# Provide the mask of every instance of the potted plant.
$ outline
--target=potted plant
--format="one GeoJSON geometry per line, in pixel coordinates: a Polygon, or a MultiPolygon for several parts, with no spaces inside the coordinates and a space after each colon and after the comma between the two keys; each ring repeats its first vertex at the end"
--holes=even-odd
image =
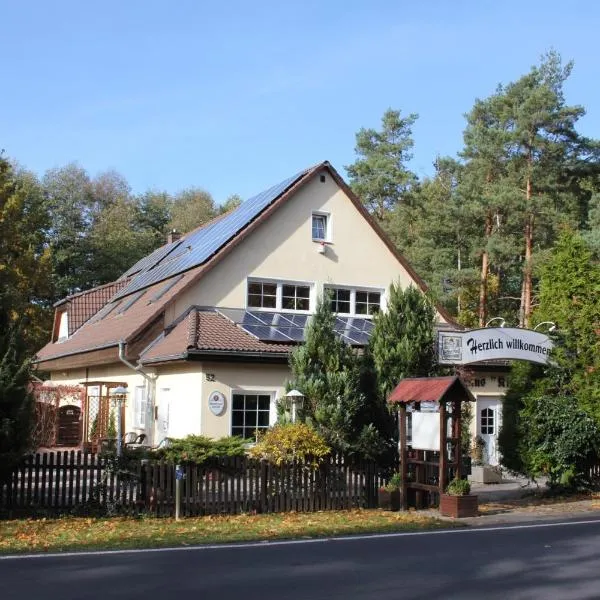
{"type": "Polygon", "coordinates": [[[401,474],[396,471],[391,477],[387,484],[379,488],[378,493],[378,506],[385,510],[398,511],[400,508],[400,496],[401,474]]]}
{"type": "Polygon", "coordinates": [[[485,460],[486,446],[485,440],[480,436],[474,436],[473,443],[471,449],[472,464],[469,479],[470,481],[480,483],[500,483],[502,480],[502,474],[500,469],[487,464],[485,460]]]}
{"type": "Polygon", "coordinates": [[[455,518],[459,518],[477,516],[478,512],[478,496],[469,494],[471,490],[469,480],[454,478],[447,487],[445,493],[440,494],[440,504],[439,509],[441,515],[455,518]]]}

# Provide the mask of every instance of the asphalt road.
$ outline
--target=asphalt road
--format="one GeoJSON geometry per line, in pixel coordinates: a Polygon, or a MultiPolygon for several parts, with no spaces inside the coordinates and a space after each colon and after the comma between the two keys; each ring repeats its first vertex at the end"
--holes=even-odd
{"type": "Polygon", "coordinates": [[[379,537],[304,543],[271,544],[135,553],[53,556],[0,560],[0,596],[1,600],[138,599],[201,599],[234,600],[261,599],[345,599],[372,598],[377,600],[398,599],[471,599],[536,600],[600,598],[600,524],[599,520],[529,527],[465,530],[393,537],[379,537]]]}

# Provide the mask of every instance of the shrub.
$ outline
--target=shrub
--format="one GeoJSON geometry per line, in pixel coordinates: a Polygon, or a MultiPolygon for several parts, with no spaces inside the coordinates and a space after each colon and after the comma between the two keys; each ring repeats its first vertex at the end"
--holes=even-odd
{"type": "Polygon", "coordinates": [[[216,440],[202,435],[189,435],[184,438],[170,438],[167,446],[154,452],[155,457],[171,462],[181,464],[189,463],[198,464],[204,463],[211,458],[227,456],[243,456],[246,452],[246,441],[242,438],[237,436],[220,438],[216,440]]]}
{"type": "Polygon", "coordinates": [[[256,445],[249,450],[250,455],[256,458],[265,459],[277,465],[294,461],[316,465],[331,451],[324,438],[311,427],[304,423],[286,423],[277,424],[259,435],[256,445]]]}
{"type": "Polygon", "coordinates": [[[402,482],[402,476],[400,472],[395,472],[390,478],[387,484],[382,488],[386,491],[391,492],[399,490],[402,482]]]}
{"type": "Polygon", "coordinates": [[[600,444],[600,432],[593,418],[577,406],[577,399],[566,396],[531,396],[524,399],[524,406],[520,414],[521,426],[523,431],[522,446],[524,467],[527,475],[533,478],[541,475],[548,477],[548,485],[552,487],[573,488],[589,485],[588,467],[597,455],[600,444]]]}
{"type": "Polygon", "coordinates": [[[461,479],[455,478],[449,484],[446,489],[446,494],[454,496],[460,496],[469,495],[471,489],[469,481],[465,479],[461,479]]]}

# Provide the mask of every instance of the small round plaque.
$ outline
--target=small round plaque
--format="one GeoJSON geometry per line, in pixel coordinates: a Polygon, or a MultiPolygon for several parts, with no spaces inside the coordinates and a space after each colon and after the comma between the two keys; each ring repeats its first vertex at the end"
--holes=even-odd
{"type": "Polygon", "coordinates": [[[222,415],[225,410],[226,404],[226,400],[224,394],[218,391],[213,391],[215,392],[210,393],[208,400],[209,409],[214,415],[218,416],[222,415]]]}

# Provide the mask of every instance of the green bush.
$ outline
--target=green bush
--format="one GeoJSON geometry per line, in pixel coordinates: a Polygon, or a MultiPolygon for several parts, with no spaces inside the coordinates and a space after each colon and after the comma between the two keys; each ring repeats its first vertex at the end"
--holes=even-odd
{"type": "Polygon", "coordinates": [[[469,481],[465,479],[461,479],[455,478],[449,484],[446,489],[446,494],[454,496],[462,496],[470,494],[471,487],[469,481]]]}
{"type": "Polygon", "coordinates": [[[533,478],[540,476],[548,477],[548,486],[558,488],[574,488],[589,486],[589,465],[596,460],[600,446],[600,431],[593,418],[578,407],[576,399],[568,396],[531,396],[524,399],[524,406],[520,414],[520,421],[523,433],[522,442],[523,463],[526,474],[533,478]]]}
{"type": "Polygon", "coordinates": [[[206,436],[200,435],[189,435],[184,438],[170,438],[167,446],[153,452],[155,458],[163,459],[169,462],[180,464],[201,464],[212,458],[228,456],[243,456],[246,452],[246,440],[238,436],[220,438],[215,440],[206,436]]]}

